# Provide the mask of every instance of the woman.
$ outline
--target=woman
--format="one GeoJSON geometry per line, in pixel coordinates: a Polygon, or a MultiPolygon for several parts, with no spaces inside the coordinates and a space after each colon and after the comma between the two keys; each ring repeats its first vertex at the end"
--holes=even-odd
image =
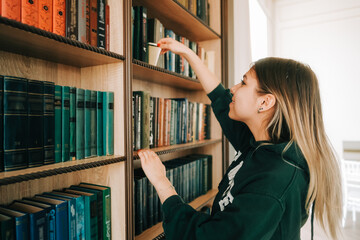
{"type": "Polygon", "coordinates": [[[155,187],[163,205],[164,218],[163,225],[166,239],[300,239],[300,229],[307,220],[310,207],[324,229],[328,231],[333,239],[337,239],[340,233],[340,225],[342,212],[341,181],[338,163],[324,130],[318,82],[314,72],[307,66],[293,60],[277,58],[267,58],[256,61],[240,82],[229,90],[225,90],[218,80],[189,48],[170,38],[159,40],[158,46],[162,48],[162,53],[169,51],[185,57],[193,69],[212,103],[212,107],[225,135],[238,153],[219,185],[219,191],[214,201],[211,215],[199,213],[183,202],[165,175],[165,167],[155,153],[149,150],[143,150],[139,152],[143,169],[148,178],[155,187]]]}

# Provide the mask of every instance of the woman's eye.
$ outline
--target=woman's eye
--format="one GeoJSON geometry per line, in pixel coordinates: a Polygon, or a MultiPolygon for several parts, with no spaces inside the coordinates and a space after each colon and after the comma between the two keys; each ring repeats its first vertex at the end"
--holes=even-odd
{"type": "Polygon", "coordinates": [[[241,85],[246,85],[243,79],[241,79],[241,85]]]}

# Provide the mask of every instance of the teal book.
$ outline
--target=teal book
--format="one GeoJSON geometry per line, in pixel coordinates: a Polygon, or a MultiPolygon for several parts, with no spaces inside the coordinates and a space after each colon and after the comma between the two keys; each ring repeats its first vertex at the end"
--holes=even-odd
{"type": "Polygon", "coordinates": [[[44,146],[43,139],[44,141],[43,130],[44,130],[43,123],[43,113],[44,115],[43,106],[43,84],[41,81],[33,80],[28,80],[28,120],[27,124],[28,130],[27,129],[28,137],[27,135],[28,143],[28,150],[27,154],[28,162],[28,167],[35,167],[40,166],[44,164],[44,146]]]}
{"type": "Polygon", "coordinates": [[[98,236],[98,228],[97,207],[97,198],[96,194],[78,190],[70,189],[65,189],[65,192],[81,195],[84,197],[84,203],[85,223],[85,239],[97,240],[98,236]]]}
{"type": "Polygon", "coordinates": [[[66,86],[62,86],[62,160],[63,162],[71,160],[70,159],[70,87],[66,86]]]}
{"type": "Polygon", "coordinates": [[[15,77],[4,76],[4,80],[3,111],[4,115],[3,124],[4,136],[3,140],[4,156],[4,170],[6,171],[22,169],[27,167],[27,129],[28,116],[27,111],[28,111],[27,90],[27,79],[15,77]]]}
{"type": "Polygon", "coordinates": [[[44,98],[43,104],[44,102],[44,119],[43,117],[44,125],[44,164],[51,164],[55,162],[54,149],[54,141],[55,135],[54,137],[55,131],[54,133],[55,125],[55,114],[54,110],[55,84],[52,82],[43,82],[44,86],[44,90],[43,94],[44,98]]]}
{"type": "Polygon", "coordinates": [[[84,135],[85,137],[84,126],[84,104],[85,104],[84,100],[84,96],[85,92],[84,89],[77,88],[76,91],[76,159],[81,159],[85,158],[85,142],[84,135]]]}
{"type": "Polygon", "coordinates": [[[29,239],[32,240],[36,240],[45,239],[45,238],[47,231],[46,212],[44,209],[30,205],[18,202],[13,202],[12,204],[8,206],[8,208],[25,213],[27,213],[29,217],[29,239]]]}
{"type": "Polygon", "coordinates": [[[91,157],[91,91],[89,90],[85,90],[84,97],[85,104],[84,107],[84,130],[85,134],[84,136],[85,158],[91,157]]]}
{"type": "Polygon", "coordinates": [[[70,87],[70,114],[69,118],[70,122],[70,149],[70,159],[73,160],[75,159],[76,155],[76,88],[74,87],[70,87]]]}
{"type": "Polygon", "coordinates": [[[4,131],[3,126],[4,128],[3,121],[3,116],[4,118],[3,111],[3,98],[4,78],[1,74],[0,76],[0,172],[4,171],[4,167],[3,150],[3,140],[4,134],[3,136],[4,131]]]}
{"type": "Polygon", "coordinates": [[[13,240],[17,239],[15,237],[14,219],[5,215],[1,214],[0,215],[0,239],[13,240]]]}
{"type": "Polygon", "coordinates": [[[103,141],[104,151],[104,155],[113,155],[114,153],[114,92],[104,92],[103,95],[103,104],[104,108],[103,109],[104,113],[103,118],[103,128],[104,134],[103,141]]]}
{"type": "Polygon", "coordinates": [[[90,100],[91,104],[90,109],[90,156],[95,157],[93,156],[97,156],[97,117],[96,113],[97,109],[97,92],[95,91],[90,91],[90,100]]]}
{"type": "Polygon", "coordinates": [[[16,240],[25,240],[29,239],[29,228],[28,215],[25,213],[24,213],[10,209],[4,207],[0,207],[0,214],[1,214],[14,219],[15,230],[16,240]]]}
{"type": "Polygon", "coordinates": [[[56,85],[55,86],[55,97],[54,101],[55,123],[55,129],[54,127],[55,135],[54,133],[55,139],[55,143],[54,141],[55,149],[55,163],[61,162],[62,160],[62,86],[56,85]]]}
{"type": "Polygon", "coordinates": [[[102,156],[104,155],[103,142],[103,92],[99,91],[97,91],[97,113],[96,111],[97,117],[97,154],[98,156],[102,156]]]}

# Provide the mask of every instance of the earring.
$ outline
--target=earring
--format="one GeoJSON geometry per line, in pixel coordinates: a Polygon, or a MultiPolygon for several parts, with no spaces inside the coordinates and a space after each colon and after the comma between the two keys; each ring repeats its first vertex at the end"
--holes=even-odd
{"type": "Polygon", "coordinates": [[[261,113],[259,112],[263,110],[263,108],[259,108],[258,111],[258,113],[261,113]]]}

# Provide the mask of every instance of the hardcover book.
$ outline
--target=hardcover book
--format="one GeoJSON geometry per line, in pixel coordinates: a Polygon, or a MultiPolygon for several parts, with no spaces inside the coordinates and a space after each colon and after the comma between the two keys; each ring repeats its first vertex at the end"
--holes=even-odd
{"type": "Polygon", "coordinates": [[[70,107],[69,118],[70,142],[69,150],[70,152],[70,160],[74,160],[76,156],[76,88],[74,87],[70,87],[70,107]]]}
{"type": "Polygon", "coordinates": [[[83,43],[87,43],[87,36],[86,38],[87,30],[87,12],[86,14],[87,8],[87,1],[89,0],[80,0],[78,1],[77,16],[77,25],[78,34],[77,32],[78,39],[76,40],[83,42],[83,43]]]}
{"type": "Polygon", "coordinates": [[[25,24],[32,25],[30,26],[38,27],[39,25],[38,10],[39,0],[35,0],[31,1],[27,0],[21,0],[21,22],[25,24]]]}
{"type": "Polygon", "coordinates": [[[55,163],[61,162],[62,160],[62,110],[62,86],[58,85],[55,85],[55,98],[54,102],[55,120],[55,129],[54,127],[55,135],[54,133],[55,139],[55,143],[54,141],[55,147],[55,163]]]}
{"type": "Polygon", "coordinates": [[[1,15],[6,18],[15,20],[20,22],[21,20],[21,0],[16,0],[8,1],[2,0],[1,5],[2,3],[1,10],[1,15]]]}
{"type": "Polygon", "coordinates": [[[62,96],[61,103],[62,101],[61,107],[62,115],[62,123],[61,127],[62,135],[61,139],[62,139],[61,143],[62,153],[62,160],[63,162],[71,160],[70,159],[70,87],[66,86],[62,86],[62,96]]]}
{"type": "Polygon", "coordinates": [[[52,32],[53,22],[53,0],[39,0],[38,8],[39,20],[39,28],[44,30],[47,31],[52,32]]]}
{"type": "MultiPolygon", "coordinates": [[[[0,77],[0,172],[4,171],[4,165],[3,150],[4,144],[3,146],[4,138],[4,120],[3,122],[4,114],[3,115],[4,108],[2,107],[3,105],[3,96],[4,82],[4,78],[1,74],[0,77]]],[[[0,4],[1,6],[1,1],[0,4]]],[[[0,10],[1,12],[1,8],[0,10]]]]}
{"type": "Polygon", "coordinates": [[[97,91],[97,109],[96,113],[97,117],[97,154],[98,156],[102,156],[104,155],[103,142],[104,133],[103,130],[103,92],[99,91],[97,91]]]}
{"type": "Polygon", "coordinates": [[[57,34],[61,36],[66,36],[66,0],[53,0],[53,33],[57,34]]]}
{"type": "Polygon", "coordinates": [[[106,38],[105,33],[106,35],[105,16],[105,0],[98,0],[97,5],[97,47],[104,49],[105,49],[106,45],[106,38]]]}
{"type": "Polygon", "coordinates": [[[85,158],[91,157],[91,91],[86,89],[84,93],[84,104],[85,102],[84,109],[84,144],[85,154],[85,158]]]}
{"type": "Polygon", "coordinates": [[[76,159],[83,159],[85,156],[85,142],[84,135],[85,137],[84,121],[85,117],[84,110],[85,101],[84,103],[85,92],[84,89],[77,88],[76,91],[76,159]]]}
{"type": "Polygon", "coordinates": [[[43,99],[44,107],[43,106],[44,115],[44,164],[51,164],[55,162],[54,150],[55,144],[54,146],[55,130],[54,132],[55,126],[55,111],[54,107],[55,95],[55,84],[52,82],[43,82],[44,86],[44,101],[43,99]]]}
{"type": "Polygon", "coordinates": [[[95,157],[93,156],[97,156],[97,114],[96,116],[97,108],[97,92],[95,91],[90,91],[90,135],[90,156],[95,157]]]}
{"type": "MultiPolygon", "coordinates": [[[[4,215],[8,217],[13,218],[14,222],[15,229],[16,240],[25,240],[29,239],[29,224],[28,215],[25,213],[17,211],[3,207],[0,207],[0,214],[4,215]]],[[[10,239],[10,235],[9,238],[0,238],[3,239],[10,239]]]]}
{"type": "Polygon", "coordinates": [[[0,238],[3,239],[11,239],[11,240],[15,239],[15,238],[14,219],[5,215],[1,214],[0,215],[0,238]]]}
{"type": "Polygon", "coordinates": [[[66,37],[70,38],[72,40],[78,40],[78,1],[76,0],[67,0],[66,3],[66,37]]]}
{"type": "Polygon", "coordinates": [[[104,92],[103,95],[103,104],[104,108],[103,109],[104,113],[103,124],[104,138],[103,136],[104,155],[113,155],[114,153],[114,93],[112,92],[104,92]]]}
{"type": "Polygon", "coordinates": [[[90,44],[95,47],[97,47],[97,23],[98,25],[97,16],[97,1],[99,0],[90,0],[90,44]]]}

